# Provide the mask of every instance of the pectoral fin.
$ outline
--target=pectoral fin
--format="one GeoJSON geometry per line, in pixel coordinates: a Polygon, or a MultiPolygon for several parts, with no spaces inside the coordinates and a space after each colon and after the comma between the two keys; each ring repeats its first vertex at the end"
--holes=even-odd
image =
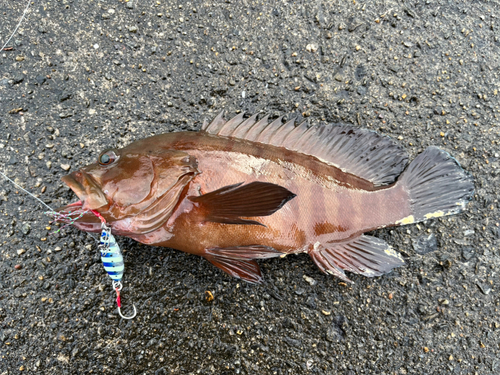
{"type": "Polygon", "coordinates": [[[242,217],[250,217],[269,216],[285,205],[290,200],[297,196],[285,188],[275,184],[257,181],[244,185],[242,183],[226,186],[198,197],[189,197],[190,200],[200,205],[205,212],[205,220],[207,221],[230,224],[244,224],[263,225],[255,220],[242,219],[242,217]]]}
{"type": "Polygon", "coordinates": [[[240,259],[241,260],[234,259],[230,259],[222,256],[212,255],[205,255],[206,259],[215,266],[219,268],[230,275],[234,277],[242,279],[250,283],[257,284],[261,283],[263,279],[260,269],[256,261],[252,260],[240,259]]]}

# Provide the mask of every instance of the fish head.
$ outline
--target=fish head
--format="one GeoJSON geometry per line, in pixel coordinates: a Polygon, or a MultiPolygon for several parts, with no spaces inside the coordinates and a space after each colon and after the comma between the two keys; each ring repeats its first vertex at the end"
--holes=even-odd
{"type": "MultiPolygon", "coordinates": [[[[109,149],[101,153],[96,162],[61,178],[62,180],[78,197],[79,201],[58,209],[63,213],[78,209],[82,211],[97,211],[115,231],[113,232],[121,235],[142,234],[155,230],[169,218],[185,187],[198,172],[196,159],[183,151],[155,147],[154,142],[147,143],[143,140],[122,149],[109,149]]],[[[100,221],[94,214],[86,213],[72,225],[86,231],[96,232],[100,231],[100,221]]]]}

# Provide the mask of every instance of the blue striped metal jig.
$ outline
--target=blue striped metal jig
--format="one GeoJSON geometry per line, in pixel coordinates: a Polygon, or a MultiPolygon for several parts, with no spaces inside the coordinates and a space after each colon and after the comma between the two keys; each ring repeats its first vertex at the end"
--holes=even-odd
{"type": "MultiPolygon", "coordinates": [[[[89,210],[101,220],[101,224],[102,230],[100,240],[99,249],[104,268],[111,278],[117,296],[118,314],[124,319],[131,319],[135,317],[137,313],[135,305],[133,305],[134,310],[134,314],[129,317],[123,316],[121,312],[121,305],[120,292],[122,288],[121,280],[124,272],[124,263],[120,248],[111,232],[111,228],[106,225],[106,220],[97,210],[89,210]]],[[[41,200],[9,178],[1,171],[0,175],[9,181],[18,188],[37,200],[49,210],[46,214],[54,216],[54,222],[62,221],[70,225],[83,216],[88,211],[78,210],[64,214],[55,211],[49,206],[41,200]]],[[[53,232],[58,233],[64,226],[53,232]]]]}
{"type": "Polygon", "coordinates": [[[136,311],[135,305],[133,305],[134,310],[134,314],[129,317],[122,315],[121,310],[121,305],[120,292],[122,288],[121,280],[124,272],[124,260],[119,246],[111,232],[111,228],[106,225],[104,218],[100,215],[96,215],[102,220],[102,229],[100,239],[99,249],[102,262],[105,270],[112,280],[113,286],[117,294],[117,298],[118,312],[121,317],[125,319],[131,319],[135,317],[137,312],[136,311]]]}
{"type": "Polygon", "coordinates": [[[119,247],[113,235],[107,230],[108,228],[103,227],[101,234],[99,249],[100,250],[101,258],[104,268],[112,280],[117,283],[121,281],[124,271],[124,261],[119,247]]]}

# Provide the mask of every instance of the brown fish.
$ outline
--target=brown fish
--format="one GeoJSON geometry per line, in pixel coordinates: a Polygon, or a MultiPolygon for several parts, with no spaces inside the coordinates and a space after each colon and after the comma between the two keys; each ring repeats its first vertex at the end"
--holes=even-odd
{"type": "MultiPolygon", "coordinates": [[[[304,252],[309,254],[320,270],[348,281],[345,271],[372,277],[382,275],[403,264],[402,258],[383,240],[362,233],[389,226],[410,224],[433,218],[457,213],[464,209],[474,190],[472,179],[449,154],[435,147],[429,147],[406,168],[408,157],[405,151],[389,138],[368,130],[345,125],[329,125],[309,127],[305,122],[295,127],[294,119],[283,124],[281,117],[269,124],[267,116],[258,121],[256,115],[245,120],[242,113],[227,122],[220,113],[210,124],[204,124],[200,132],[181,132],[159,135],[137,141],[122,149],[107,150],[100,155],[97,162],[61,178],[78,195],[80,201],[62,208],[63,212],[78,208],[98,211],[107,221],[114,234],[129,237],[144,244],[168,247],[199,255],[229,274],[254,283],[262,282],[262,277],[256,260],[304,252]]],[[[100,232],[100,221],[89,212],[74,224],[79,229],[91,232],[100,232]]]]}

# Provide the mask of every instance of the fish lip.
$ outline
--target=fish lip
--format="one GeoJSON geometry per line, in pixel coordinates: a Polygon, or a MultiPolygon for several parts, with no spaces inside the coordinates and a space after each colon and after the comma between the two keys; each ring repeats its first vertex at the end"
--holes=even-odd
{"type": "Polygon", "coordinates": [[[104,206],[108,205],[106,197],[96,182],[86,173],[80,170],[62,177],[61,179],[77,196],[80,200],[77,202],[71,203],[59,209],[59,210],[63,210],[67,208],[79,206],[84,210],[95,210],[104,206]]]}
{"type": "MultiPolygon", "coordinates": [[[[61,179],[77,196],[80,200],[80,202],[84,202],[86,196],[85,189],[81,183],[79,183],[71,174],[69,175],[63,176],[61,179]]],[[[73,203],[68,205],[68,206],[73,205],[75,204],[73,203]]]]}

